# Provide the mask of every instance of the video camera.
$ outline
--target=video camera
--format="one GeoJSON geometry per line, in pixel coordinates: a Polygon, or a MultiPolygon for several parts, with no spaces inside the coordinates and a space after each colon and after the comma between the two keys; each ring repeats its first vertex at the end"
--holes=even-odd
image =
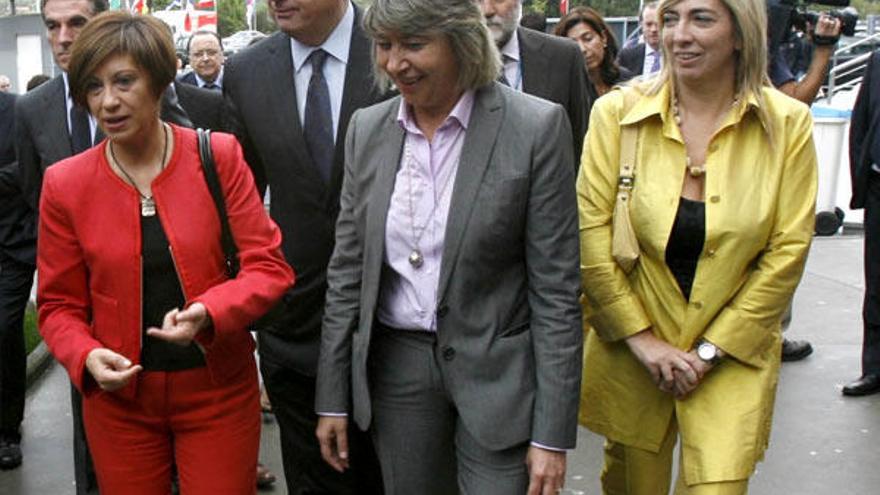
{"type": "Polygon", "coordinates": [[[840,20],[841,24],[841,34],[848,36],[854,36],[859,14],[850,7],[850,0],[816,0],[809,2],[798,0],[767,0],[767,6],[769,30],[768,35],[771,54],[785,38],[793,25],[805,28],[807,23],[815,26],[821,13],[807,11],[802,5],[808,3],[815,3],[827,6],[840,8],[826,12],[829,15],[840,20]]]}

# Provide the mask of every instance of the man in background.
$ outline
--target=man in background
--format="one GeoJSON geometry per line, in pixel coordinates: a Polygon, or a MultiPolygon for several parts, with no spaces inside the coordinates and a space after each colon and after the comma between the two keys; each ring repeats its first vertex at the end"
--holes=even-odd
{"type": "Polygon", "coordinates": [[[202,30],[193,34],[188,42],[188,49],[189,63],[193,70],[181,76],[180,81],[184,83],[211,90],[221,91],[223,83],[223,67],[225,60],[221,37],[215,32],[202,30]]]}
{"type": "Polygon", "coordinates": [[[618,64],[636,75],[642,75],[649,76],[659,71],[662,64],[662,53],[660,43],[660,28],[657,10],[657,1],[644,3],[639,16],[639,20],[643,40],[637,44],[623,48],[619,53],[617,59],[618,64]]]}
{"type": "Polygon", "coordinates": [[[522,0],[480,0],[481,7],[491,33],[502,56],[503,67],[501,81],[512,88],[559,104],[566,110],[572,128],[574,156],[580,158],[583,141],[588,125],[588,115],[594,98],[588,89],[586,69],[580,49],[573,41],[518,26],[522,12],[522,0]]]}

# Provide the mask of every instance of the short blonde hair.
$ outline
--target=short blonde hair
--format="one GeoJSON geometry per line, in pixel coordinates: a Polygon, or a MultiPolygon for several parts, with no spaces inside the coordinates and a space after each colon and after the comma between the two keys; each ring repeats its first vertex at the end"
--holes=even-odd
{"type": "Polygon", "coordinates": [[[375,77],[380,89],[387,90],[391,84],[387,75],[376,63],[376,39],[389,34],[404,36],[427,35],[444,35],[449,39],[460,69],[459,84],[463,90],[477,89],[496,80],[501,71],[501,58],[480,9],[474,0],[447,0],[440,5],[434,0],[375,0],[365,13],[364,22],[365,30],[373,40],[373,56],[375,77]]]}
{"type": "Polygon", "coordinates": [[[161,21],[150,16],[135,15],[123,10],[114,10],[102,13],[93,18],[83,29],[73,44],[68,74],[71,94],[77,105],[87,106],[87,92],[90,79],[101,65],[111,57],[117,55],[129,55],[139,67],[145,71],[150,82],[150,88],[157,100],[173,80],[176,74],[176,55],[169,28],[161,21]]]}

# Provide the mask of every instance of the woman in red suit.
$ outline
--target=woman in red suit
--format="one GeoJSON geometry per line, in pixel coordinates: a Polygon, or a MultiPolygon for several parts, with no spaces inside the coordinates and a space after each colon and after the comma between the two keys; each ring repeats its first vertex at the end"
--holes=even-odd
{"type": "Polygon", "coordinates": [[[108,138],[101,144],[47,169],[43,183],[38,250],[40,330],[52,352],[84,395],[84,421],[102,495],[169,494],[172,465],[176,462],[182,494],[254,493],[260,425],[257,376],[253,356],[254,343],[246,327],[271,307],[293,283],[293,274],[280,253],[281,232],[266,215],[237,141],[230,135],[214,134],[212,148],[241,267],[233,280],[226,275],[219,217],[201,169],[196,133],[159,120],[160,96],[175,76],[175,51],[166,27],[153,18],[114,11],[96,16],[83,30],[73,48],[69,74],[70,93],[76,104],[85,105],[108,138]]]}

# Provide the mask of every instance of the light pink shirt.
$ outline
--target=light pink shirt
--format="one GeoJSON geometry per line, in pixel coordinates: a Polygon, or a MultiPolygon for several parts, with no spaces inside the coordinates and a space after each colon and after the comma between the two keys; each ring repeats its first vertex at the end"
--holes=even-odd
{"type": "Polygon", "coordinates": [[[383,324],[392,328],[436,331],[436,318],[437,292],[450,202],[463,144],[474,101],[474,91],[467,91],[461,97],[446,119],[434,133],[433,140],[429,141],[416,124],[411,108],[401,99],[397,121],[406,132],[404,146],[387,217],[383,271],[376,318],[383,324]],[[409,263],[409,256],[417,247],[425,261],[418,269],[409,263]]]}

